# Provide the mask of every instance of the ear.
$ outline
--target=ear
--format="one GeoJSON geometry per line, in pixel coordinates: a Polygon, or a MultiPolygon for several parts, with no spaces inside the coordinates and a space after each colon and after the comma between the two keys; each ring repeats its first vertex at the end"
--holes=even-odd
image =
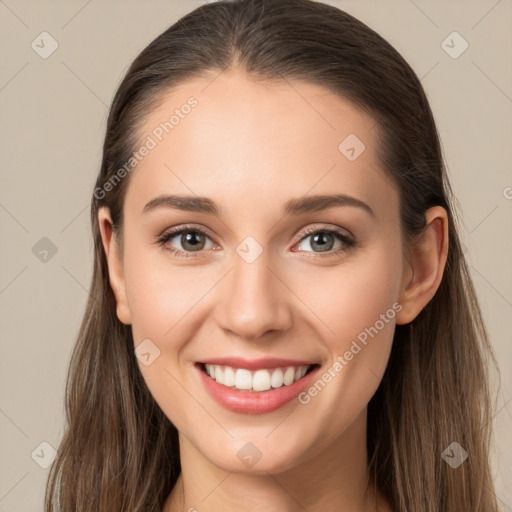
{"type": "Polygon", "coordinates": [[[122,258],[116,240],[114,239],[110,211],[108,207],[100,207],[98,213],[98,220],[102,241],[106,256],[108,267],[110,284],[116,299],[117,309],[117,315],[120,321],[127,325],[131,324],[131,316],[126,293],[123,265],[122,258]]]}
{"type": "Polygon", "coordinates": [[[414,320],[435,294],[441,282],[448,254],[448,220],[446,210],[438,205],[429,209],[426,213],[426,227],[412,247],[410,259],[404,262],[404,271],[399,300],[402,308],[397,314],[396,318],[397,324],[406,324],[414,320]]]}

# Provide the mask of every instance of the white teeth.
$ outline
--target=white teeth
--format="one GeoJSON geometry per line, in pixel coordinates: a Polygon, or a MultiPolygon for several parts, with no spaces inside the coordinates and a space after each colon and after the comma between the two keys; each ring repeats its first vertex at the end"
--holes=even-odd
{"type": "MultiPolygon", "coordinates": [[[[237,369],[235,375],[235,384],[234,384],[237,389],[243,390],[247,390],[252,388],[252,376],[250,371],[246,369],[237,369]]],[[[224,383],[217,379],[217,382],[224,383]]]]}
{"type": "Polygon", "coordinates": [[[283,376],[284,383],[285,385],[289,385],[293,383],[295,378],[295,369],[292,367],[288,367],[284,373],[284,378],[283,376]]]}
{"type": "Polygon", "coordinates": [[[271,380],[270,373],[266,370],[257,370],[254,374],[252,381],[252,388],[256,391],[263,391],[271,389],[271,380]]]}
{"type": "Polygon", "coordinates": [[[214,370],[214,366],[210,364],[205,364],[206,373],[210,376],[213,377],[215,375],[214,370]]]}
{"type": "Polygon", "coordinates": [[[235,373],[233,369],[233,368],[225,366],[222,383],[226,386],[230,387],[235,385],[235,373]]]}
{"type": "Polygon", "coordinates": [[[277,368],[273,373],[271,379],[271,386],[274,388],[278,388],[282,386],[284,382],[283,379],[283,371],[279,368],[277,368]]]}
{"type": "Polygon", "coordinates": [[[218,365],[205,364],[206,373],[220,384],[242,390],[265,391],[273,388],[277,388],[290,385],[304,376],[311,365],[304,365],[296,367],[284,367],[272,369],[262,369],[251,372],[250,370],[218,365]]]}

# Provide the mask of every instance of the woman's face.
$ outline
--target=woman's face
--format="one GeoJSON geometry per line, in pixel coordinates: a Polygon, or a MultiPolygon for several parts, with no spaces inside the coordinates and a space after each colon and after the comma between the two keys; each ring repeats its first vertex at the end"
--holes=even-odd
{"type": "Polygon", "coordinates": [[[124,205],[124,252],[116,294],[120,321],[131,324],[140,368],[152,395],[196,455],[228,471],[256,472],[279,471],[310,461],[327,446],[360,446],[366,435],[366,405],[379,385],[388,360],[404,284],[410,276],[402,252],[397,191],[381,169],[377,157],[377,129],[373,119],[321,87],[300,82],[253,83],[241,72],[231,70],[187,83],[169,93],[146,118],[136,151],[144,144],[148,148],[131,174],[124,205]],[[167,199],[163,196],[182,196],[182,201],[167,199]],[[170,229],[183,229],[182,234],[169,234],[170,229]],[[217,380],[206,374],[205,365],[217,380]]]}

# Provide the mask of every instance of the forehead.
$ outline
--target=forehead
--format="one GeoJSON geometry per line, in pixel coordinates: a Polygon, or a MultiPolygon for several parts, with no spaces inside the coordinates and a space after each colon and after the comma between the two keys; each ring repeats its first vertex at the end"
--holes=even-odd
{"type": "Polygon", "coordinates": [[[125,202],[141,211],[148,200],[157,195],[167,193],[206,196],[218,199],[227,209],[251,211],[251,207],[270,207],[273,200],[281,202],[309,193],[314,194],[339,192],[353,195],[378,207],[396,203],[396,193],[377,161],[377,127],[374,119],[345,100],[318,85],[288,80],[254,82],[238,69],[210,74],[183,84],[161,96],[155,108],[147,114],[140,131],[138,149],[145,144],[151,148],[137,165],[132,174],[125,202]]]}

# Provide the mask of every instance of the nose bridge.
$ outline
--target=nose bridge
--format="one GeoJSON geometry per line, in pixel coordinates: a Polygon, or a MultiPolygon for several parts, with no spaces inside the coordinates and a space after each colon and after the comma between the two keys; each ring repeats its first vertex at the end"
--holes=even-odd
{"type": "Polygon", "coordinates": [[[233,268],[227,277],[227,281],[219,307],[219,323],[223,328],[231,331],[244,338],[253,339],[258,338],[268,331],[275,331],[288,329],[291,323],[291,310],[284,291],[286,288],[271,269],[271,263],[268,251],[263,251],[254,259],[256,248],[249,245],[249,251],[243,251],[248,248],[242,242],[233,257],[233,268]]]}

